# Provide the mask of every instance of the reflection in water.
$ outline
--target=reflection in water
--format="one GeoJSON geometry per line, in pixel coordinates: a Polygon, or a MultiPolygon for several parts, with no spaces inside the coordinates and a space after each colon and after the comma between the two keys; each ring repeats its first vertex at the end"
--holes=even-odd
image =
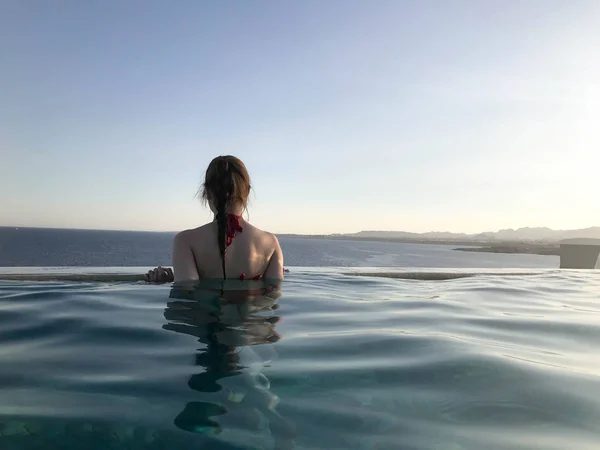
{"type": "Polygon", "coordinates": [[[190,388],[206,395],[210,402],[189,402],[174,422],[178,428],[191,432],[214,435],[226,430],[255,435],[269,429],[276,449],[292,448],[293,427],[275,410],[280,399],[270,391],[270,382],[261,370],[276,353],[270,345],[262,346],[260,353],[253,346],[276,343],[281,338],[274,329],[281,318],[271,313],[278,308],[277,300],[281,292],[277,289],[261,287],[250,290],[224,290],[211,288],[207,285],[183,286],[173,286],[164,314],[167,322],[162,328],[196,337],[204,346],[195,356],[195,364],[205,369],[201,372],[192,376],[188,382],[190,388]],[[265,350],[272,352],[267,359],[262,356],[265,350]]]}

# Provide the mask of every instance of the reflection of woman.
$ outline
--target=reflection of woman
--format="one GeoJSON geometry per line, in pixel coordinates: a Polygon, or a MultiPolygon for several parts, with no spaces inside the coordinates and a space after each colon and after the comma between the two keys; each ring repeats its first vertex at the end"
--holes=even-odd
{"type": "Polygon", "coordinates": [[[249,433],[255,436],[262,430],[268,430],[277,443],[276,448],[291,448],[293,433],[292,428],[279,414],[276,409],[278,398],[270,390],[270,383],[261,370],[265,362],[251,346],[270,344],[278,341],[280,337],[274,329],[280,318],[270,313],[277,309],[278,292],[263,288],[250,291],[228,291],[203,287],[187,288],[176,285],[171,292],[171,297],[164,314],[167,321],[163,328],[195,337],[206,346],[196,355],[196,365],[204,367],[204,371],[191,377],[188,382],[190,388],[204,394],[207,400],[202,402],[190,402],[175,420],[175,425],[184,430],[212,435],[224,431],[240,434],[249,433]]]}
{"type": "Polygon", "coordinates": [[[182,231],[175,237],[173,252],[173,270],[159,267],[146,273],[146,281],[157,282],[179,281],[223,278],[248,279],[258,279],[279,280],[283,279],[283,255],[277,239],[273,234],[258,229],[243,219],[242,214],[246,209],[251,188],[249,175],[242,161],[232,156],[219,156],[210,163],[206,171],[204,182],[200,191],[201,196],[214,214],[214,221],[198,228],[182,231]]]}

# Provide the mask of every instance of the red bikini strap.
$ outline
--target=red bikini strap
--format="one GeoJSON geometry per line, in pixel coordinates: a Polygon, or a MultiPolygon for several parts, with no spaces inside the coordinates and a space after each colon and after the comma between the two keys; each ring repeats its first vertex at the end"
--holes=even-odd
{"type": "Polygon", "coordinates": [[[242,232],[243,228],[240,224],[240,220],[243,216],[237,216],[233,214],[228,214],[227,219],[226,243],[226,247],[230,246],[233,240],[236,236],[238,232],[242,232]]]}

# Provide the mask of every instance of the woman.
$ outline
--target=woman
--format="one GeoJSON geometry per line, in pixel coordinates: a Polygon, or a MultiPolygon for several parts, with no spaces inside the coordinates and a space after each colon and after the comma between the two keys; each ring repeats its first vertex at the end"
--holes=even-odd
{"type": "Polygon", "coordinates": [[[197,228],[183,231],[177,234],[174,240],[173,255],[173,270],[159,267],[148,272],[145,277],[146,281],[153,282],[185,281],[205,279],[258,279],[279,280],[283,279],[283,254],[277,238],[272,234],[258,229],[243,219],[242,214],[246,209],[251,188],[250,178],[247,169],[241,160],[233,156],[219,156],[211,161],[206,171],[204,182],[199,192],[214,214],[214,221],[197,228]]]}

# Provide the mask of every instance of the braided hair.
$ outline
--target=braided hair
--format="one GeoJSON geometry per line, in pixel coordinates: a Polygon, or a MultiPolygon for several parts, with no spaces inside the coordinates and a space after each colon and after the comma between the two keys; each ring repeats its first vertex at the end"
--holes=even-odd
{"type": "Polygon", "coordinates": [[[222,262],[223,279],[226,280],[226,270],[225,259],[227,235],[227,226],[228,222],[227,213],[227,209],[236,203],[240,204],[245,210],[251,187],[249,175],[245,166],[242,161],[233,156],[228,155],[226,156],[219,156],[212,160],[207,169],[204,182],[201,188],[201,196],[204,201],[212,203],[215,210],[215,216],[218,231],[217,235],[219,250],[222,262]]]}

